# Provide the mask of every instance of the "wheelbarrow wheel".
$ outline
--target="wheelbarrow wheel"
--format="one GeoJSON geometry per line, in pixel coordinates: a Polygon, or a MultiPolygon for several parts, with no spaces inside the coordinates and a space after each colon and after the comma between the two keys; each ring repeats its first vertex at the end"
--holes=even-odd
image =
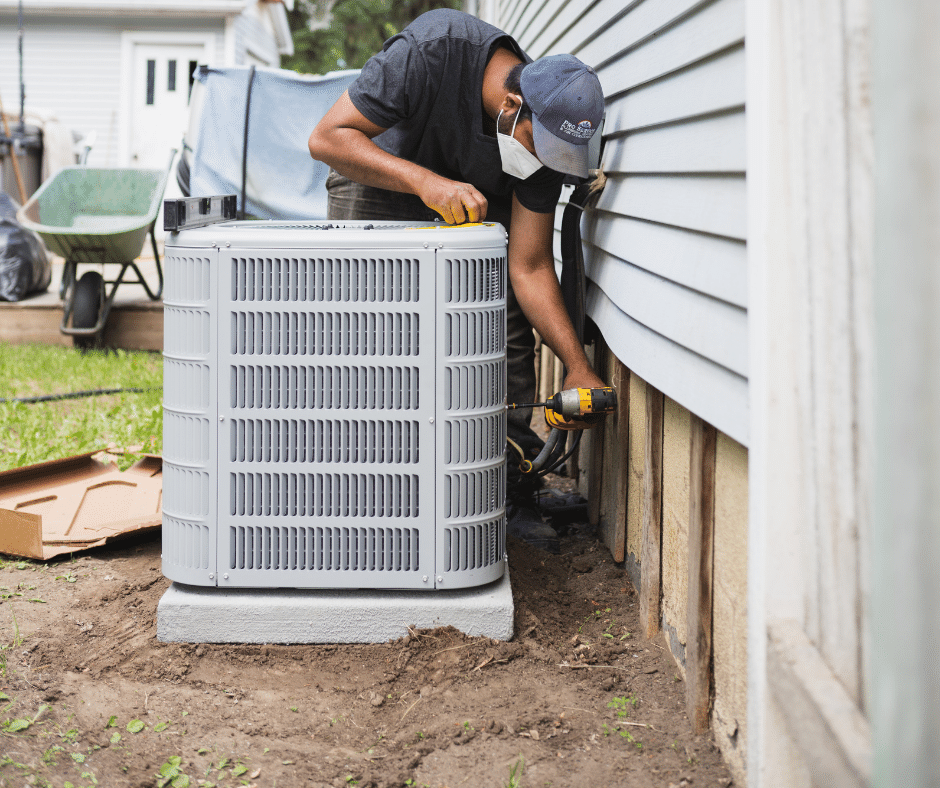
{"type": "MultiPolygon", "coordinates": [[[[91,328],[96,325],[103,301],[103,291],[104,281],[102,275],[95,271],[85,272],[75,285],[72,320],[73,328],[91,328]]],[[[85,349],[97,347],[101,338],[99,334],[94,336],[73,336],[74,346],[85,349]]]]}

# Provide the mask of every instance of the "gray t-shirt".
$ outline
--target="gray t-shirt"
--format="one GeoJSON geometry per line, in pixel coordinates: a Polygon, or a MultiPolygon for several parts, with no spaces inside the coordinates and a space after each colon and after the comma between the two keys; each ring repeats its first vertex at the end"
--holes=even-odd
{"type": "Polygon", "coordinates": [[[484,132],[482,100],[483,75],[490,56],[498,46],[506,47],[527,63],[532,61],[513,39],[495,27],[463,12],[441,9],[425,13],[385,43],[383,51],[370,59],[348,91],[353,104],[369,121],[387,129],[372,141],[391,154],[418,164],[444,177],[473,184],[490,202],[486,220],[502,222],[508,229],[513,192],[525,208],[540,213],[554,212],[564,176],[544,166],[525,181],[503,173],[496,138],[484,132]]]}

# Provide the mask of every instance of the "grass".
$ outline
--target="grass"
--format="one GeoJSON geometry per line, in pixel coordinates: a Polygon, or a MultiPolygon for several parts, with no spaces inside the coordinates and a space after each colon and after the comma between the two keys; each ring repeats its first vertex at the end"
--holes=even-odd
{"type": "Polygon", "coordinates": [[[143,452],[159,454],[162,450],[162,360],[159,354],[121,351],[95,351],[83,353],[72,348],[31,345],[8,345],[0,343],[0,398],[8,399],[86,390],[137,387],[155,390],[138,393],[125,393],[41,403],[0,402],[0,421],[5,428],[0,435],[0,471],[44,461],[112,447],[129,451],[119,466],[126,468],[143,452]]]}
{"type": "Polygon", "coordinates": [[[520,753],[519,758],[514,765],[510,769],[510,776],[505,788],[521,788],[522,782],[522,776],[525,766],[524,759],[520,753]]]}

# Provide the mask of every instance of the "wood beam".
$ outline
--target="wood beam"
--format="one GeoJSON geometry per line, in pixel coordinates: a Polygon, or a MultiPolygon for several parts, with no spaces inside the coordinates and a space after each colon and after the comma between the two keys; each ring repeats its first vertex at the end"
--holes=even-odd
{"type": "MultiPolygon", "coordinates": [[[[661,573],[663,438],[664,398],[663,393],[647,384],[645,401],[646,419],[646,434],[643,483],[641,561],[639,598],[641,627],[646,638],[653,638],[659,633],[661,618],[661,573]]],[[[640,403],[630,403],[636,406],[640,403]]]]}
{"type": "Polygon", "coordinates": [[[689,540],[688,547],[688,590],[686,660],[687,684],[687,709],[694,733],[699,734],[708,729],[712,695],[712,672],[713,559],[715,503],[715,481],[717,430],[693,414],[691,425],[689,540]]]}

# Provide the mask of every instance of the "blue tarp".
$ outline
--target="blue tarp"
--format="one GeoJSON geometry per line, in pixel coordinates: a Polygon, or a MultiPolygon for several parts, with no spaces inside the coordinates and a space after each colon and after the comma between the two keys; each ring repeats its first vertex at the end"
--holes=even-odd
{"type": "MultiPolygon", "coordinates": [[[[246,215],[267,219],[321,219],[326,217],[326,193],[324,185],[328,172],[327,166],[310,158],[307,146],[309,136],[316,124],[359,74],[358,70],[331,72],[322,76],[310,76],[280,69],[256,68],[252,85],[248,131],[246,198],[246,215]]],[[[200,67],[195,75],[204,93],[197,123],[198,133],[189,143],[193,145],[189,192],[195,197],[237,193],[241,204],[243,136],[250,66],[223,68],[200,67]]]]}

